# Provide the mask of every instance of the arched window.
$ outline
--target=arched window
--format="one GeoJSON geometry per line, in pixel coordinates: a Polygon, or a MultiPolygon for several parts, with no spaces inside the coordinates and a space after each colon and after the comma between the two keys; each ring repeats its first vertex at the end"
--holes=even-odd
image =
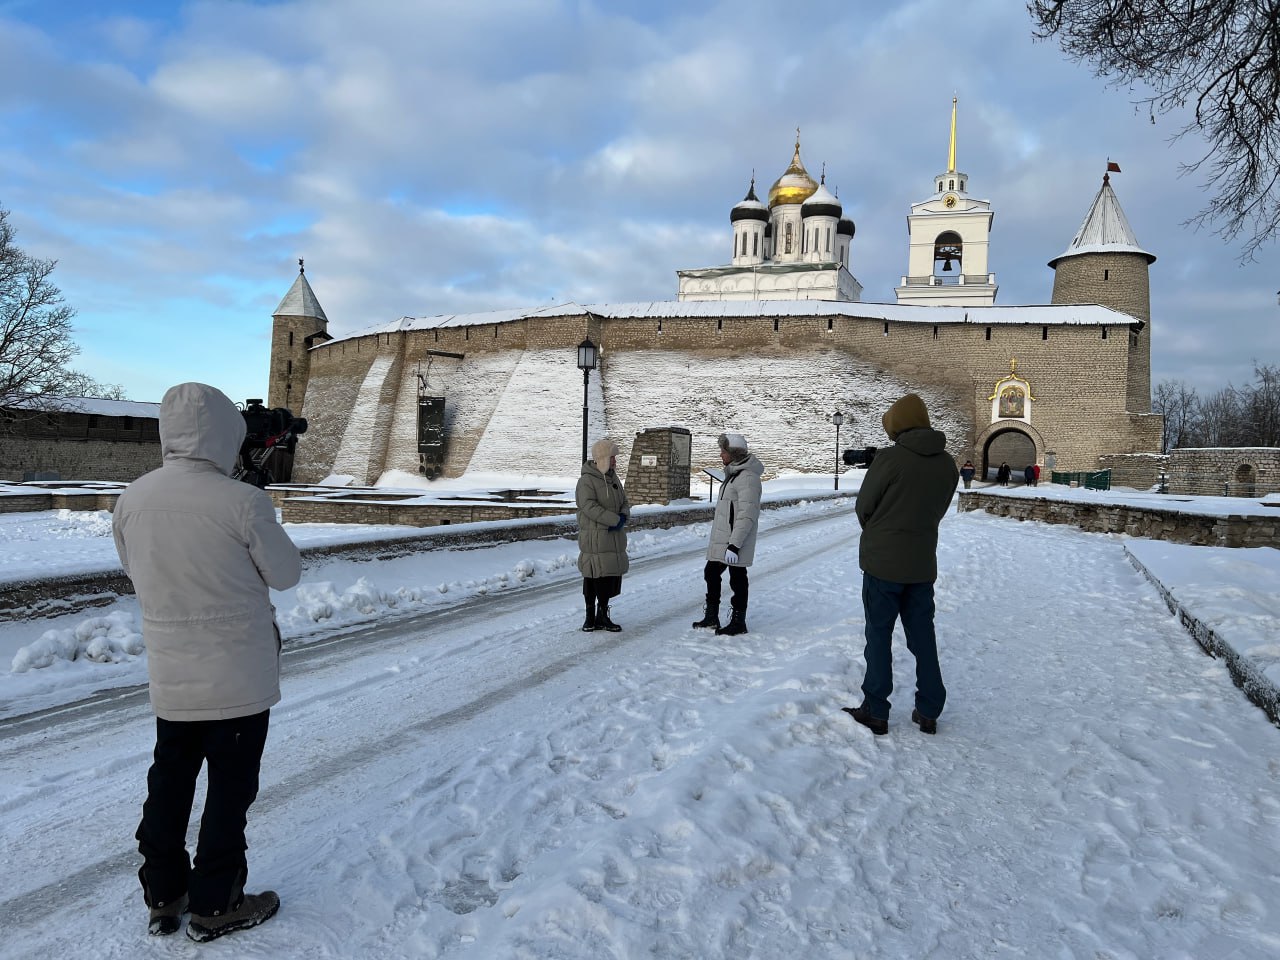
{"type": "Polygon", "coordinates": [[[785,226],[785,231],[784,252],[788,254],[792,253],[793,249],[792,225],[789,221],[785,226]]]}
{"type": "Polygon", "coordinates": [[[962,272],[963,248],[963,242],[960,236],[953,231],[945,231],[935,239],[934,250],[934,275],[952,273],[957,274],[962,272]]]}

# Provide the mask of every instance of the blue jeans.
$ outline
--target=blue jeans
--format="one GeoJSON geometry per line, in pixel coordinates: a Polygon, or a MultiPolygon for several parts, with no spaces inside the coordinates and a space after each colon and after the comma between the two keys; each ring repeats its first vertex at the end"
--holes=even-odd
{"type": "Polygon", "coordinates": [[[893,688],[891,643],[895,620],[901,619],[908,646],[916,661],[916,687],[915,708],[923,716],[936,719],[942,712],[946,697],[939,666],[934,625],[934,592],[932,583],[901,584],[881,579],[864,572],[862,594],[865,618],[865,656],[866,669],[862,686],[864,705],[874,717],[887,720],[891,707],[889,696],[893,688]]]}

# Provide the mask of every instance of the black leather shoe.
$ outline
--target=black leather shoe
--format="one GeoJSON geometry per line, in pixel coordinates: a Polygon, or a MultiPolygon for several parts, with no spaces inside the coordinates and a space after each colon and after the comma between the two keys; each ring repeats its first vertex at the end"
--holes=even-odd
{"type": "Polygon", "coordinates": [[[936,718],[929,718],[924,716],[917,711],[913,709],[911,717],[912,722],[916,723],[924,734],[936,734],[937,730],[937,722],[936,718]]]}
{"type": "Polygon", "coordinates": [[[876,718],[863,706],[841,708],[847,713],[853,717],[857,722],[867,727],[876,735],[885,735],[888,731],[888,724],[887,719],[876,718]]]}

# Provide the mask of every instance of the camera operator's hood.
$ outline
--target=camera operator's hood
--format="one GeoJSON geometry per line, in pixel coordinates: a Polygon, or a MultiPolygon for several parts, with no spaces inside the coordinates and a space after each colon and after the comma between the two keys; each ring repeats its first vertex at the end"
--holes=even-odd
{"type": "Polygon", "coordinates": [[[159,429],[163,459],[167,462],[178,460],[203,460],[212,463],[223,473],[229,476],[234,468],[246,431],[245,419],[230,399],[214,387],[202,383],[188,382],[171,387],[164,396],[160,408],[159,429]]]}

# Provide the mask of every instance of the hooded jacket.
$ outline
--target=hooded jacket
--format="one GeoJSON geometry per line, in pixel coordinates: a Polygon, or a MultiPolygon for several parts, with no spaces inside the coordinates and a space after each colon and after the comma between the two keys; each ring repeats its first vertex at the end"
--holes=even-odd
{"type": "Polygon", "coordinates": [[[894,446],[879,451],[868,469],[856,499],[856,513],[863,528],[859,550],[860,568],[873,576],[896,583],[933,583],[937,577],[937,532],[957,487],[958,472],[954,459],[945,451],[946,435],[930,427],[924,401],[910,393],[892,406],[882,421],[894,446]]]}
{"type": "Polygon", "coordinates": [[[618,526],[620,515],[629,515],[630,509],[625,489],[613,470],[601,471],[594,462],[588,461],[583,464],[576,489],[579,553],[578,568],[585,578],[625,575],[629,568],[625,527],[612,530],[608,528],[618,526]]]}
{"type": "Polygon", "coordinates": [[[761,505],[763,465],[754,454],[747,454],[740,459],[730,462],[726,468],[726,479],[722,485],[713,520],[707,559],[723,563],[726,549],[731,545],[736,548],[739,560],[736,566],[749,567],[753,561],[761,505]]]}
{"type": "Polygon", "coordinates": [[[300,553],[277,521],[271,498],[264,491],[230,477],[246,430],[243,417],[230,400],[217,389],[197,382],[173,386],[162,399],[159,422],[163,465],[130,484],[118,499],[113,516],[113,532],[121,563],[134,585],[142,611],[153,709],[159,718],[174,721],[228,719],[260,713],[279,701],[279,635],[267,588],[286,589],[300,581],[300,553]]]}

